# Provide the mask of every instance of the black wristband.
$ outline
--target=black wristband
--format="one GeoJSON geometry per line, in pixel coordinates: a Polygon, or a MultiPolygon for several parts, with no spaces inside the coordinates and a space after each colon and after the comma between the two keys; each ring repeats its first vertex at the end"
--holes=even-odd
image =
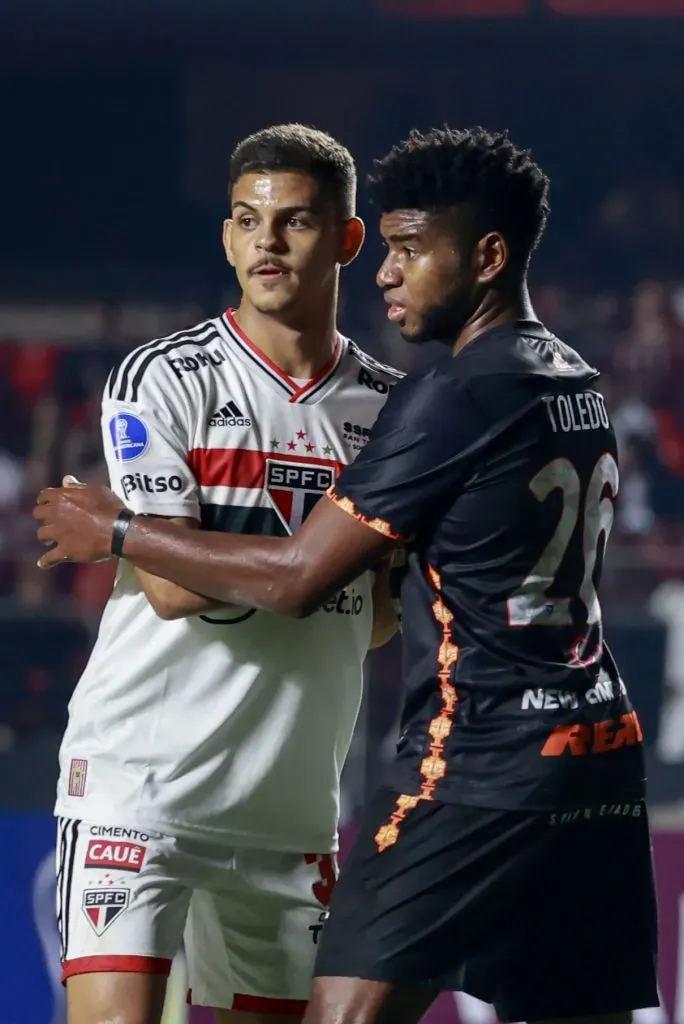
{"type": "Polygon", "coordinates": [[[121,557],[123,552],[123,545],[125,537],[131,522],[135,515],[133,511],[129,509],[122,509],[117,516],[113,524],[110,550],[113,555],[117,557],[121,557]]]}

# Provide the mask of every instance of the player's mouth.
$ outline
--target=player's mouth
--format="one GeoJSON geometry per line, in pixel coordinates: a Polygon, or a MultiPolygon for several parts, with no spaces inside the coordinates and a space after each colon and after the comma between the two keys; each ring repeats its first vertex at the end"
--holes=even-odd
{"type": "Polygon", "coordinates": [[[276,280],[284,278],[289,272],[287,268],[279,264],[269,263],[260,266],[251,271],[251,275],[260,277],[263,280],[276,280]]]}
{"type": "Polygon", "coordinates": [[[393,322],[400,322],[405,318],[406,308],[403,304],[399,303],[386,295],[385,300],[389,305],[389,308],[387,314],[388,319],[393,322]]]}

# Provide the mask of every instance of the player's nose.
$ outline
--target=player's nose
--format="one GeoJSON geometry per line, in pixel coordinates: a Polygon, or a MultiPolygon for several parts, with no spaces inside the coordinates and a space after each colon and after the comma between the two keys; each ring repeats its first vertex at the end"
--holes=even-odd
{"type": "Polygon", "coordinates": [[[382,289],[386,289],[392,287],[396,287],[401,284],[403,280],[400,269],[397,264],[392,258],[391,254],[388,254],[378,271],[376,277],[376,284],[382,289]]]}
{"type": "Polygon", "coordinates": [[[277,230],[275,225],[263,221],[261,224],[255,240],[256,249],[261,253],[280,252],[287,250],[287,246],[281,233],[277,230]]]}

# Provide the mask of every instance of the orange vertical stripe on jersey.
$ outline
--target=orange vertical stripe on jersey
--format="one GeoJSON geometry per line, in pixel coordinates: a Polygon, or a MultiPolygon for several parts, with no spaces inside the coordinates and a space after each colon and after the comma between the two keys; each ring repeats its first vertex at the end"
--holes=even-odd
{"type": "Polygon", "coordinates": [[[442,635],[437,654],[438,674],[441,702],[439,713],[428,724],[427,731],[430,738],[428,753],[421,761],[420,772],[423,780],[418,795],[400,794],[396,802],[396,809],[391,816],[389,822],[381,826],[375,836],[376,845],[381,853],[399,840],[401,823],[421,800],[432,800],[437,783],[446,775],[447,763],[444,753],[445,742],[453,729],[453,718],[458,700],[458,694],[451,681],[453,666],[458,659],[459,649],[452,641],[452,625],[454,616],[443,600],[441,576],[432,566],[428,566],[428,579],[435,594],[432,610],[434,619],[442,627],[442,635]]]}

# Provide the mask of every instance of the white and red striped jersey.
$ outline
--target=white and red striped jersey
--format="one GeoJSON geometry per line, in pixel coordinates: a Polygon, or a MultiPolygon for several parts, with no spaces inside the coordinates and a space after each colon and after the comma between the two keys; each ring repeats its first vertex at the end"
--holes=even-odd
{"type": "MultiPolygon", "coordinates": [[[[372,617],[370,574],[365,574],[308,619],[298,620],[238,607],[178,621],[161,621],[148,602],[131,567],[122,561],[91,657],[69,705],[69,725],[63,741],[56,813],[62,817],[103,820],[173,835],[202,834],[235,844],[297,852],[335,850],[340,777],[361,698],[363,662],[369,645],[372,617]]],[[[208,529],[283,536],[296,529],[342,468],[363,445],[391,387],[401,375],[367,357],[348,339],[339,335],[333,358],[314,379],[301,383],[289,378],[243,335],[230,312],[191,329],[137,348],[110,374],[103,401],[102,429],[112,488],[137,512],[172,517],[195,517],[208,529]]]]}

